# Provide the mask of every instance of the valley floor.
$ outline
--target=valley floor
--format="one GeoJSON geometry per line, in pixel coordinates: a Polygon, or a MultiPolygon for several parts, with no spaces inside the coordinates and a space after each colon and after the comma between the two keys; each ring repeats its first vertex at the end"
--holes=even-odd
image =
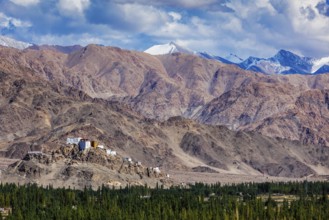
{"type": "MultiPolygon", "coordinates": [[[[327,181],[329,176],[311,176],[300,178],[296,178],[278,177],[263,175],[251,175],[239,174],[221,173],[193,172],[172,170],[168,170],[169,177],[168,182],[164,187],[169,187],[170,185],[183,186],[190,184],[198,183],[202,182],[203,183],[210,184],[221,183],[222,185],[252,182],[256,183],[273,182],[301,182],[306,180],[309,181],[327,181]]],[[[51,178],[48,178],[44,178],[32,181],[29,182],[33,183],[37,183],[39,185],[47,185],[51,184],[55,187],[67,187],[69,186],[75,188],[83,188],[83,183],[76,180],[73,177],[66,180],[68,181],[51,178]]],[[[6,176],[2,175],[2,171],[3,171],[7,168],[9,164],[16,162],[17,160],[5,158],[0,158],[0,182],[5,183],[27,183],[30,181],[28,179],[22,178],[16,175],[6,176]]],[[[122,182],[116,186],[125,186],[127,182],[122,180],[132,178],[127,176],[127,178],[124,174],[120,174],[122,178],[119,178],[119,174],[108,172],[104,172],[106,173],[119,183],[122,182]]],[[[144,178],[145,183],[153,188],[157,185],[156,182],[160,180],[154,179],[144,178]]],[[[86,183],[97,186],[102,185],[101,180],[93,178],[92,183],[89,181],[83,182],[86,183]]],[[[54,170],[49,175],[56,173],[54,170]]],[[[160,185],[164,182],[159,182],[160,185]]],[[[111,184],[112,187],[116,185],[111,184]]],[[[54,169],[57,167],[53,167],[54,169]]]]}
{"type": "Polygon", "coordinates": [[[328,176],[312,176],[300,178],[274,177],[276,176],[258,175],[248,175],[238,174],[216,173],[193,172],[179,171],[169,171],[170,177],[172,178],[175,185],[182,184],[196,183],[200,182],[210,184],[218,183],[224,184],[241,183],[252,182],[256,183],[271,182],[293,182],[297,181],[299,182],[307,180],[308,181],[324,181],[328,180],[328,176]]]}

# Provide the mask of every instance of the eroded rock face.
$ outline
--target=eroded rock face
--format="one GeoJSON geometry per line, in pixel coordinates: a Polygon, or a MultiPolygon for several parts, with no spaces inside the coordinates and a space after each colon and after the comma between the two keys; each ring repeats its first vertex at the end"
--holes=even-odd
{"type": "MultiPolygon", "coordinates": [[[[31,102],[37,112],[33,113],[24,108],[17,108],[14,104],[0,110],[5,114],[12,113],[14,121],[21,120],[20,126],[25,125],[20,133],[25,134],[29,132],[36,133],[55,125],[59,126],[67,122],[66,118],[60,117],[48,122],[49,115],[57,115],[60,110],[56,106],[65,104],[60,98],[50,102],[46,94],[33,91],[32,101],[24,91],[28,85],[28,81],[41,79],[58,83],[52,86],[55,91],[61,91],[58,85],[72,87],[64,91],[65,94],[77,97],[81,100],[89,100],[88,96],[95,98],[110,99],[125,103],[146,117],[164,120],[174,116],[183,116],[195,119],[200,122],[215,125],[224,125],[235,130],[250,130],[259,132],[267,136],[285,138],[310,143],[326,143],[326,131],[321,128],[326,128],[327,114],[325,110],[328,106],[328,96],[325,90],[329,88],[329,76],[325,74],[314,76],[291,75],[287,76],[277,75],[271,76],[245,71],[235,66],[223,64],[212,60],[206,60],[196,56],[185,54],[175,54],[160,56],[153,56],[139,52],[122,50],[117,48],[90,45],[83,48],[76,48],[70,53],[62,53],[53,48],[42,47],[42,50],[27,50],[21,51],[10,48],[0,48],[0,54],[3,58],[0,63],[0,71],[2,71],[2,95],[8,103],[31,102]],[[38,123],[38,130],[27,126],[29,119],[44,118],[43,123],[38,123]],[[7,80],[7,73],[24,76],[24,79],[7,80]],[[304,128],[316,133],[311,139],[304,133],[304,128]],[[44,111],[45,107],[51,108],[51,112],[44,111]]],[[[79,109],[73,107],[69,112],[79,113],[79,109]]],[[[83,123],[84,118],[78,120],[83,123]]],[[[5,124],[9,122],[3,119],[5,124]]]]}
{"type": "Polygon", "coordinates": [[[292,177],[298,178],[316,174],[316,172],[305,164],[298,161],[294,158],[290,157],[286,157],[281,161],[278,162],[280,163],[273,163],[261,164],[256,161],[250,162],[251,164],[250,165],[257,170],[266,175],[272,176],[287,177],[287,176],[292,177]]]}
{"type": "Polygon", "coordinates": [[[87,186],[95,187],[103,184],[112,183],[116,179],[117,186],[123,186],[128,184],[132,185],[137,184],[137,185],[154,184],[157,182],[161,182],[167,186],[170,180],[162,180],[164,175],[159,169],[155,170],[152,168],[142,166],[141,163],[124,161],[120,156],[106,155],[106,153],[103,149],[93,148],[83,151],[77,151],[77,146],[73,145],[62,147],[47,154],[37,152],[29,153],[22,159],[9,166],[5,173],[6,178],[7,177],[14,174],[28,181],[39,182],[46,184],[53,184],[59,182],[63,184],[80,188],[87,186]]]}
{"type": "Polygon", "coordinates": [[[26,154],[27,152],[31,150],[30,146],[29,144],[20,142],[21,143],[16,143],[12,145],[10,149],[6,152],[6,157],[11,158],[23,158],[26,154]]]}
{"type": "Polygon", "coordinates": [[[183,150],[189,154],[201,159],[207,163],[208,165],[226,170],[227,170],[227,166],[223,163],[216,159],[216,155],[215,152],[220,153],[220,151],[223,152],[225,151],[222,149],[213,142],[207,142],[203,136],[198,134],[194,134],[189,132],[184,135],[184,136],[180,144],[180,146],[183,150]]]}
{"type": "Polygon", "coordinates": [[[218,173],[218,171],[216,171],[208,167],[204,166],[197,166],[199,167],[195,167],[191,169],[195,172],[199,172],[214,173],[218,173]]]}
{"type": "Polygon", "coordinates": [[[32,179],[31,180],[40,178],[49,172],[49,169],[48,169],[43,166],[41,166],[36,163],[32,161],[19,161],[9,166],[9,168],[8,168],[10,173],[16,173],[24,177],[28,178],[32,179]]]}
{"type": "Polygon", "coordinates": [[[30,153],[26,154],[22,160],[25,161],[31,161],[43,164],[48,165],[53,162],[53,160],[52,156],[44,154],[40,152],[41,153],[30,153]]]}
{"type": "Polygon", "coordinates": [[[305,144],[320,145],[328,146],[329,139],[327,138],[329,113],[326,102],[326,96],[329,90],[310,90],[302,92],[290,85],[283,86],[279,84],[277,86],[271,85],[260,85],[256,84],[251,87],[241,88],[236,90],[232,90],[226,93],[210,102],[198,112],[195,118],[203,123],[225,125],[234,130],[256,131],[266,136],[284,138],[292,140],[299,140],[305,144]]]}

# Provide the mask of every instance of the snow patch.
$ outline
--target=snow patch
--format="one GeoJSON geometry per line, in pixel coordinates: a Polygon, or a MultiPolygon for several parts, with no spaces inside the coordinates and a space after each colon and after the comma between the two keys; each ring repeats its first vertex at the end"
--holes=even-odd
{"type": "Polygon", "coordinates": [[[194,54],[194,52],[186,48],[180,46],[173,42],[171,42],[166,44],[160,45],[155,45],[151,47],[144,51],[146,53],[153,55],[162,55],[176,53],[181,53],[194,54]]]}
{"type": "Polygon", "coordinates": [[[19,41],[18,41],[8,37],[4,36],[0,36],[0,45],[7,47],[17,48],[18,49],[22,50],[28,47],[32,46],[33,45],[25,42],[19,41]]]}
{"type": "Polygon", "coordinates": [[[290,67],[282,66],[280,63],[276,62],[272,62],[268,60],[261,60],[257,62],[253,65],[256,65],[264,72],[268,74],[272,74],[281,73],[290,69],[290,67]]]}

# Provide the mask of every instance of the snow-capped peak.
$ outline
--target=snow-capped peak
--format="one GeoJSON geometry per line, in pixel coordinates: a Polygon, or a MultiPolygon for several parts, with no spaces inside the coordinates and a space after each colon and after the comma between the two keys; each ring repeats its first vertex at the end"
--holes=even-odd
{"type": "Polygon", "coordinates": [[[320,69],[322,67],[326,65],[329,65],[329,57],[322,57],[324,58],[316,59],[313,61],[312,71],[311,69],[312,73],[314,73],[320,69]]]}
{"type": "Polygon", "coordinates": [[[18,41],[8,37],[4,36],[0,36],[0,45],[8,47],[12,47],[14,48],[21,49],[21,50],[31,46],[33,45],[25,42],[19,41],[18,41]]]}
{"type": "Polygon", "coordinates": [[[169,43],[160,45],[155,45],[151,47],[144,51],[146,53],[153,55],[160,55],[176,53],[181,53],[194,54],[194,52],[188,49],[178,45],[176,43],[172,42],[169,43]]]}
{"type": "MultiPolygon", "coordinates": [[[[268,58],[249,58],[238,65],[241,67],[241,68],[269,74],[317,74],[321,72],[316,71],[325,64],[329,61],[326,59],[322,59],[317,62],[319,64],[316,66],[314,66],[316,60],[310,57],[303,57],[286,50],[281,50],[272,57],[268,58]]],[[[327,71],[327,67],[320,70],[323,71],[327,71]]]]}

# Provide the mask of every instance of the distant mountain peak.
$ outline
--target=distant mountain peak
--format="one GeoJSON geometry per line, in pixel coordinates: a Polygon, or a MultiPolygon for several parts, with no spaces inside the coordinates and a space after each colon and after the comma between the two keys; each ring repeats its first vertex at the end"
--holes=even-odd
{"type": "Polygon", "coordinates": [[[183,53],[192,54],[196,53],[189,49],[179,45],[176,43],[171,41],[170,43],[159,45],[154,45],[143,52],[153,55],[160,55],[176,53],[183,53]]]}
{"type": "Polygon", "coordinates": [[[320,59],[316,59],[314,58],[301,56],[287,50],[281,49],[273,56],[269,58],[264,58],[250,57],[242,62],[241,63],[237,63],[240,67],[244,69],[251,70],[268,74],[316,74],[325,73],[329,72],[328,70],[329,62],[329,57],[325,57],[320,59]]]}
{"type": "Polygon", "coordinates": [[[185,47],[179,45],[175,42],[171,41],[170,43],[159,45],[154,45],[143,52],[153,55],[162,55],[175,53],[179,53],[190,54],[194,55],[207,59],[216,60],[223,63],[229,64],[233,64],[235,63],[231,61],[226,59],[219,56],[215,56],[210,54],[206,52],[199,52],[193,51],[185,47]]]}
{"type": "Polygon", "coordinates": [[[296,60],[301,59],[303,58],[298,55],[294,53],[287,50],[282,49],[278,51],[276,55],[275,54],[273,58],[277,58],[278,60],[283,59],[288,59],[293,60],[291,59],[296,60]]]}
{"type": "Polygon", "coordinates": [[[289,54],[293,54],[293,53],[289,51],[284,49],[280,49],[277,53],[278,54],[283,54],[281,55],[289,54]]]}
{"type": "Polygon", "coordinates": [[[14,48],[21,49],[21,50],[26,48],[32,46],[32,44],[20,41],[10,38],[6,36],[0,36],[0,44],[1,46],[10,47],[14,48]]]}
{"type": "Polygon", "coordinates": [[[177,44],[173,41],[172,41],[168,43],[170,44],[168,45],[172,45],[177,46],[177,44]]]}

